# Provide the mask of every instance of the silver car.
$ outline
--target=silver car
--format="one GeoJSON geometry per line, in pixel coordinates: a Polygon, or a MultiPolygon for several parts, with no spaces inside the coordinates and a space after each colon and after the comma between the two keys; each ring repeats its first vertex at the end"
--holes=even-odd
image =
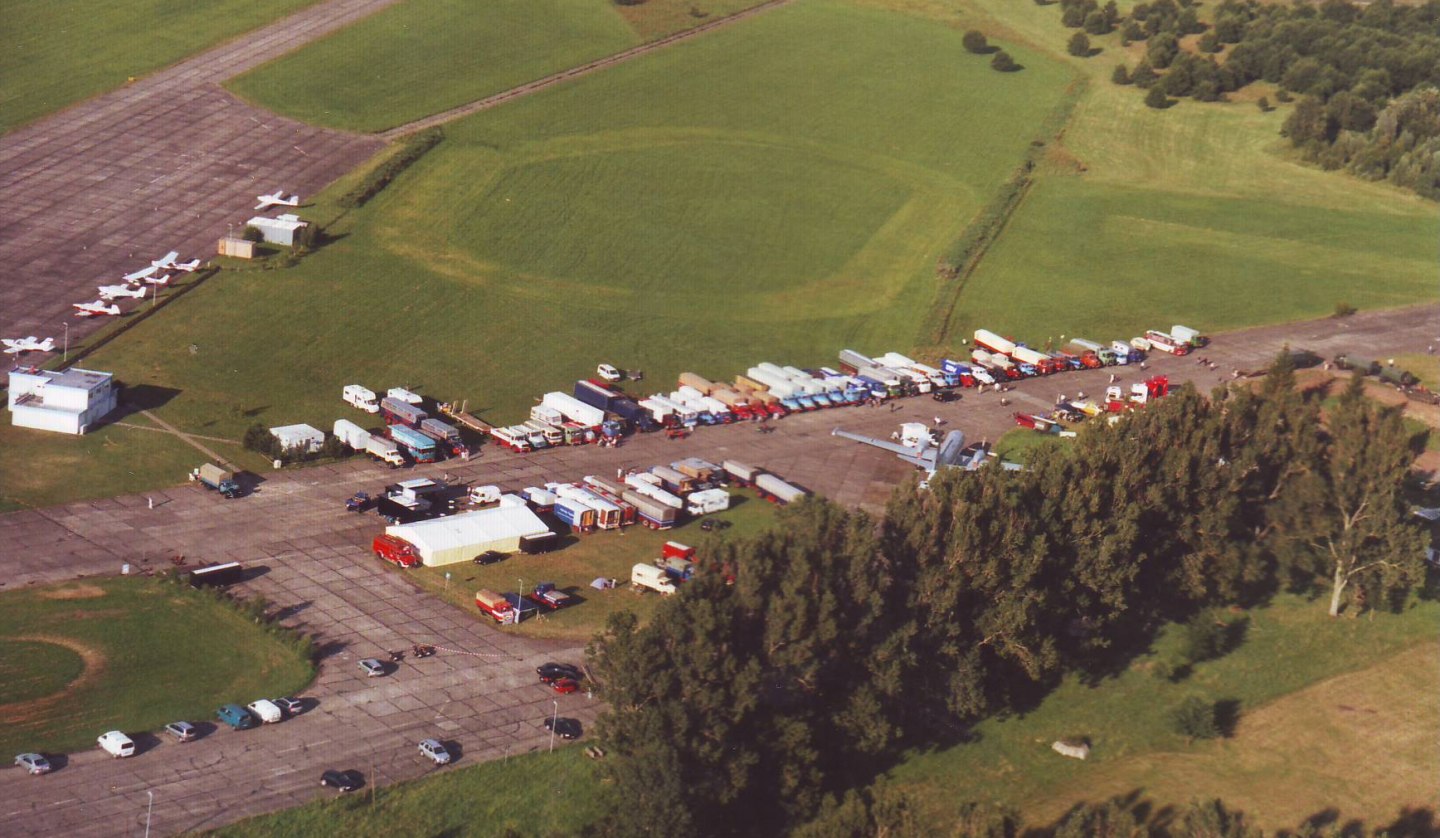
{"type": "Polygon", "coordinates": [[[25,753],[18,755],[15,759],[15,763],[26,769],[29,775],[40,775],[50,772],[52,768],[49,762],[43,755],[36,753],[25,753]]]}
{"type": "Polygon", "coordinates": [[[386,671],[383,663],[379,659],[370,658],[368,659],[362,659],[358,664],[362,671],[369,677],[383,676],[386,671]]]}
{"type": "Polygon", "coordinates": [[[197,738],[198,734],[198,729],[192,724],[186,721],[177,721],[179,722],[170,723],[165,726],[164,730],[175,738],[177,741],[182,743],[191,741],[197,738]]]}
{"type": "Polygon", "coordinates": [[[451,762],[452,757],[440,741],[433,739],[425,739],[420,742],[418,747],[421,754],[432,761],[438,766],[445,765],[451,762]]]}

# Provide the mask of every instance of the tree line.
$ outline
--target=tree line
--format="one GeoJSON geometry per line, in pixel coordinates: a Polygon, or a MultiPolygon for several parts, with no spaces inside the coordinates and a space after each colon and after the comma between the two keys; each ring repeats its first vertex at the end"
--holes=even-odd
{"type": "Polygon", "coordinates": [[[855,795],[911,744],[959,742],[970,725],[988,716],[1032,706],[1068,672],[1099,676],[1122,668],[1164,625],[1216,606],[1257,604],[1279,590],[1327,591],[1331,610],[1402,608],[1422,580],[1426,533],[1407,520],[1402,491],[1415,446],[1396,413],[1365,398],[1357,381],[1322,418],[1318,400],[1298,390],[1284,357],[1259,390],[1219,390],[1207,398],[1187,388],[1115,424],[1091,423],[1069,448],[1045,447],[1022,474],[995,469],[937,474],[923,491],[913,482],[896,491],[881,519],[814,499],[787,507],[767,534],[713,546],[698,573],[643,626],[628,612],[614,616],[590,649],[593,673],[611,708],[599,723],[610,807],[601,831],[613,834],[774,835],[816,823],[863,821],[870,806],[855,795]]]}

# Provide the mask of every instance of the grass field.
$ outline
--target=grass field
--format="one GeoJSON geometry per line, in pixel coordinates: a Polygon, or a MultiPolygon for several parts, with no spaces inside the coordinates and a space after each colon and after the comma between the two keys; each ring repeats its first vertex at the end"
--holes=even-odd
{"type": "Polygon", "coordinates": [[[611,0],[495,0],[478,6],[466,0],[407,0],[227,83],[232,91],[271,110],[315,124],[358,131],[378,131],[443,111],[596,59],[757,4],[762,0],[652,0],[636,6],[619,6],[611,0]]]}
{"type": "Polygon", "coordinates": [[[13,754],[28,750],[63,752],[93,747],[97,735],[118,728],[132,734],[154,730],[179,719],[207,721],[221,703],[289,694],[304,687],[313,676],[310,663],[236,612],[192,589],[131,577],[71,583],[0,593],[0,753],[13,754]]]}
{"type": "Polygon", "coordinates": [[[1430,741],[1435,709],[1398,686],[1433,682],[1435,664],[1428,646],[1440,608],[1432,602],[1403,614],[1360,620],[1327,618],[1322,603],[1285,597],[1271,607],[1252,611],[1244,645],[1224,658],[1197,665],[1191,677],[1174,684],[1149,670],[1181,640],[1175,630],[1161,637],[1152,656],[1137,661],[1122,675],[1090,687],[1071,677],[1030,714],[981,723],[977,742],[913,756],[891,773],[889,781],[913,793],[931,815],[945,819],[966,800],[992,800],[1010,804],[1040,822],[1053,819],[1080,801],[1096,802],[1137,789],[1159,803],[1184,805],[1191,799],[1218,796],[1246,810],[1268,828],[1295,827],[1299,819],[1335,805],[1346,818],[1358,817],[1375,826],[1396,816],[1396,802],[1430,803],[1436,758],[1430,741]],[[1172,709],[1187,695],[1237,703],[1241,714],[1235,738],[1188,745],[1169,725],[1172,709]],[[1094,747],[1088,762],[1060,758],[1049,749],[1054,740],[1069,736],[1089,736],[1094,747]],[[1399,725],[1385,734],[1392,747],[1375,747],[1373,722],[1399,725]],[[1371,763],[1363,773],[1351,770],[1360,763],[1371,763]]]}
{"type": "Polygon", "coordinates": [[[0,0],[0,28],[5,46],[0,61],[0,133],[76,102],[125,84],[128,78],[141,76],[316,2],[312,0],[208,0],[204,3],[189,3],[172,0],[0,0]]]}
{"type": "Polygon", "coordinates": [[[315,802],[274,814],[253,818],[206,834],[222,838],[299,838],[303,836],[342,835],[357,838],[411,838],[415,836],[513,835],[542,836],[575,835],[600,816],[596,798],[600,787],[595,764],[582,755],[580,747],[563,747],[552,753],[538,753],[472,766],[461,764],[419,780],[376,789],[373,800],[369,789],[351,795],[315,802]]]}
{"type": "Polygon", "coordinates": [[[601,631],[611,614],[630,609],[645,619],[662,599],[654,593],[636,594],[627,587],[633,565],[659,558],[664,542],[673,540],[696,547],[702,562],[708,545],[723,539],[752,535],[764,529],[773,521],[774,508],[749,490],[734,490],[731,510],[706,516],[705,520],[724,521],[731,526],[709,533],[702,531],[697,520],[663,533],[636,526],[617,532],[601,532],[573,539],[560,551],[536,556],[514,555],[502,562],[486,566],[465,564],[401,571],[437,595],[485,621],[474,604],[474,591],[485,588],[501,592],[515,591],[522,579],[529,590],[540,581],[554,581],[561,590],[578,595],[584,602],[500,630],[528,636],[585,641],[601,631]],[[592,590],[590,583],[596,578],[616,578],[621,586],[609,591],[592,590]]]}
{"type": "Polygon", "coordinates": [[[407,0],[364,19],[328,37],[228,82],[230,90],[271,110],[315,124],[360,131],[374,131],[411,121],[633,46],[639,39],[608,0],[495,0],[480,5],[464,0],[407,0]]]}
{"type": "Polygon", "coordinates": [[[964,289],[951,322],[952,340],[985,325],[1038,341],[1061,334],[1126,339],[1158,325],[1184,321],[1212,331],[1330,314],[1339,300],[1367,308],[1435,300],[1434,247],[1440,224],[1433,204],[1391,188],[1300,165],[1288,158],[1278,133],[1288,106],[1262,114],[1245,93],[1229,104],[1182,103],[1163,112],[1146,108],[1141,93],[1108,81],[1116,62],[1135,64],[1144,44],[1121,50],[1117,34],[1095,40],[1106,51],[1087,60],[1062,55],[1070,31],[1059,25],[1059,7],[974,0],[966,21],[997,36],[1031,42],[1091,78],[1061,145],[1053,148],[1032,189],[964,289]]]}
{"type": "Polygon", "coordinates": [[[542,393],[590,372],[598,360],[643,370],[659,390],[686,368],[721,378],[768,358],[800,364],[830,362],[840,348],[908,347],[935,287],[934,264],[982,200],[1003,181],[1071,76],[1060,65],[1020,51],[1026,71],[1002,76],[962,50],[959,31],[916,17],[821,0],[788,6],[684,44],[448,126],[447,139],[372,203],[334,227],[340,238],[292,270],[220,275],[88,361],[132,381],[180,391],[158,414],[185,429],[234,438],[250,422],[330,424],[342,411],[339,388],[356,380],[379,390],[404,383],[443,399],[466,399],[488,419],[513,422],[542,393]],[[227,324],[227,341],[199,340],[198,328],[218,317],[227,324]]]}

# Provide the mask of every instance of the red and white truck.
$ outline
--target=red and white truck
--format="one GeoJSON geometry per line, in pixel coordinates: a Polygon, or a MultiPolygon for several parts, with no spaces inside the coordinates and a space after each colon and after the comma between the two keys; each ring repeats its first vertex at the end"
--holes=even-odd
{"type": "Polygon", "coordinates": [[[396,536],[388,534],[382,534],[375,537],[372,543],[372,549],[377,557],[403,568],[412,568],[421,565],[421,558],[413,545],[406,541],[396,536]]]}
{"type": "Polygon", "coordinates": [[[496,622],[501,624],[514,622],[515,611],[506,597],[501,594],[485,589],[481,589],[475,593],[475,602],[478,609],[492,617],[496,622]]]}

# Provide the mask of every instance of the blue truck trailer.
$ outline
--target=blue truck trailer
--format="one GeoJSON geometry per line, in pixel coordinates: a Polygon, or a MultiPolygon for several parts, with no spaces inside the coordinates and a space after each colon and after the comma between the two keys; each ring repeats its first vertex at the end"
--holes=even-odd
{"type": "Polygon", "coordinates": [[[439,460],[439,447],[434,439],[412,428],[405,425],[396,424],[389,427],[390,438],[400,446],[406,455],[412,458],[416,463],[431,463],[439,460]]]}

